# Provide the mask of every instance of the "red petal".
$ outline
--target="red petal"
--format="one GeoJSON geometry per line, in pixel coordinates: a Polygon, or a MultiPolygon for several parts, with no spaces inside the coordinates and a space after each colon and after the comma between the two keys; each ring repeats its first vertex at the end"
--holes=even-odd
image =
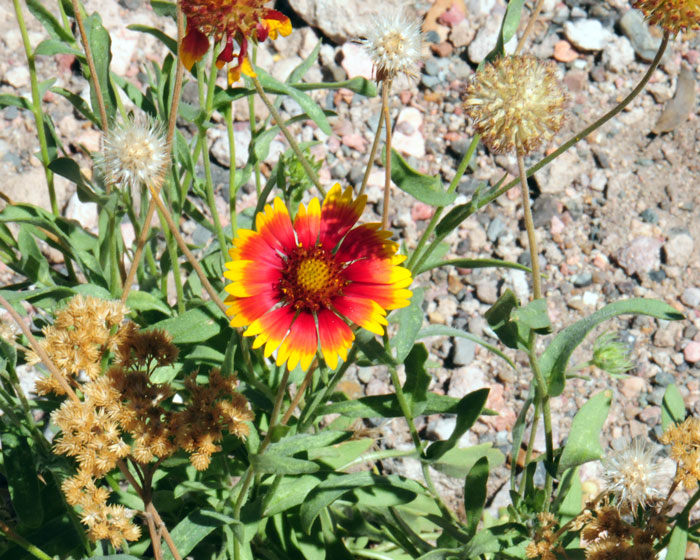
{"type": "Polygon", "coordinates": [[[196,28],[190,28],[183,39],[180,50],[180,57],[183,64],[189,71],[195,63],[202,58],[209,48],[209,42],[207,36],[196,28]]]}

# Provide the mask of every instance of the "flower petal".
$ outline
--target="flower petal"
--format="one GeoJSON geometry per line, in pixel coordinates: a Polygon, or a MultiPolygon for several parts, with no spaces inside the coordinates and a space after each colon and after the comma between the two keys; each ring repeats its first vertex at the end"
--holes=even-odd
{"type": "Polygon", "coordinates": [[[306,371],[310,366],[316,353],[318,346],[316,327],[313,315],[308,312],[301,312],[294,321],[291,326],[289,333],[280,346],[276,362],[279,367],[286,362],[289,370],[293,370],[299,364],[302,370],[306,371]]]}
{"type": "Polygon", "coordinates": [[[398,309],[409,305],[412,292],[406,289],[398,289],[392,285],[372,284],[356,282],[350,284],[344,288],[344,295],[373,300],[382,308],[387,310],[398,309]]]}
{"type": "Polygon", "coordinates": [[[383,326],[387,325],[387,321],[385,317],[385,311],[373,300],[361,297],[352,297],[347,295],[334,299],[333,306],[338,313],[363,328],[375,334],[380,335],[384,335],[384,330],[383,326]]]}
{"type": "Polygon", "coordinates": [[[266,205],[264,212],[258,213],[256,217],[256,229],[270,246],[287,254],[296,246],[296,240],[288,210],[280,198],[276,197],[273,202],[273,206],[266,205]]]}
{"type": "Polygon", "coordinates": [[[317,314],[319,336],[322,353],[327,366],[331,369],[336,369],[338,362],[338,356],[345,362],[347,359],[347,351],[350,347],[355,337],[352,331],[345,322],[332,312],[326,309],[322,309],[317,314]]]}
{"type": "Polygon", "coordinates": [[[313,198],[308,205],[308,209],[302,204],[299,205],[299,209],[294,224],[294,229],[296,232],[299,243],[304,247],[310,248],[315,246],[319,236],[321,219],[321,210],[318,198],[313,198]]]}
{"type": "Polygon", "coordinates": [[[253,344],[253,348],[258,348],[265,345],[264,354],[267,358],[281,344],[288,332],[294,318],[294,310],[289,306],[285,306],[270,311],[252,323],[244,333],[244,336],[256,336],[253,344]]]}
{"type": "Polygon", "coordinates": [[[364,224],[353,229],[346,235],[337,251],[337,258],[342,262],[347,262],[363,258],[387,258],[395,255],[398,249],[398,244],[390,240],[391,232],[380,229],[380,224],[364,224]]]}
{"type": "Polygon", "coordinates": [[[237,232],[237,237],[234,241],[234,247],[229,250],[229,255],[233,261],[242,260],[254,260],[261,263],[264,263],[275,268],[282,268],[283,264],[282,258],[276,250],[266,242],[265,238],[259,233],[255,231],[246,229],[239,229],[237,232]]]}
{"type": "Polygon", "coordinates": [[[187,32],[182,42],[179,54],[183,65],[190,71],[193,65],[205,55],[209,48],[209,40],[205,34],[195,28],[188,28],[187,32]]]}
{"type": "Polygon", "coordinates": [[[255,297],[239,298],[229,295],[224,302],[229,306],[226,312],[231,318],[230,325],[235,328],[247,326],[264,315],[278,304],[279,300],[273,291],[259,293],[255,297]]]}
{"type": "Polygon", "coordinates": [[[234,261],[227,264],[227,269],[224,273],[224,277],[232,281],[232,283],[227,285],[225,289],[231,295],[237,297],[251,297],[265,292],[274,290],[281,278],[281,271],[263,264],[258,263],[254,261],[234,261]]]}
{"type": "Polygon", "coordinates": [[[265,14],[264,19],[269,36],[273,40],[275,40],[279,34],[285,37],[291,34],[292,30],[292,25],[290,19],[283,14],[275,10],[270,9],[265,14]]]}
{"type": "Polygon", "coordinates": [[[406,268],[398,266],[394,266],[392,259],[363,259],[355,262],[346,267],[343,273],[344,278],[353,282],[360,282],[370,284],[381,284],[390,285],[396,288],[407,288],[412,282],[411,272],[406,268]]]}
{"type": "Polygon", "coordinates": [[[347,187],[343,192],[337,182],[329,191],[323,203],[321,214],[321,229],[320,240],[323,247],[329,250],[335,247],[338,243],[360,218],[366,204],[367,196],[363,195],[353,200],[353,193],[351,187],[347,187]]]}

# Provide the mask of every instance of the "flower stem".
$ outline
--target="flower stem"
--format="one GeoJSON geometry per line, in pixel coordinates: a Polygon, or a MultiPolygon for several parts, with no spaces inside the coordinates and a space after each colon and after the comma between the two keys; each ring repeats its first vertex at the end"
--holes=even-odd
{"type": "Polygon", "coordinates": [[[527,24],[526,28],[523,33],[518,43],[514,53],[516,55],[520,54],[524,46],[527,39],[530,34],[539,15],[541,11],[543,6],[544,0],[538,0],[532,13],[527,24]]]}
{"type": "Polygon", "coordinates": [[[4,522],[0,520],[0,532],[5,535],[6,538],[21,547],[34,557],[40,560],[52,560],[52,557],[47,554],[17,533],[8,525],[4,522]]]}
{"type": "Polygon", "coordinates": [[[381,228],[386,230],[388,226],[388,220],[391,182],[391,149],[392,139],[391,120],[389,104],[389,94],[391,87],[391,80],[384,80],[382,86],[382,108],[386,127],[385,142],[385,180],[381,228]]]}
{"type": "Polygon", "coordinates": [[[290,419],[302,398],[305,391],[312,379],[317,366],[317,361],[316,359],[310,367],[296,393],[287,411],[280,422],[281,425],[286,425],[290,419]]]}
{"type": "Polygon", "coordinates": [[[367,165],[358,194],[359,197],[365,192],[377,152],[379,144],[381,138],[381,134],[384,122],[384,97],[382,94],[382,104],[380,110],[380,116],[377,124],[377,128],[371,148],[367,165]]]}
{"type": "Polygon", "coordinates": [[[236,200],[237,194],[236,177],[235,173],[236,169],[236,159],[235,136],[233,121],[233,105],[231,102],[225,109],[224,118],[226,122],[229,147],[229,158],[230,162],[229,175],[229,209],[232,239],[236,237],[237,229],[236,200]]]}
{"type": "MultiPolygon", "coordinates": [[[[52,211],[54,215],[59,216],[59,210],[55,189],[53,172],[48,168],[49,162],[48,146],[44,127],[43,114],[41,108],[41,99],[39,96],[39,91],[35,61],[35,57],[32,51],[22,10],[19,0],[13,0],[16,17],[22,38],[30,74],[32,101],[32,111],[35,121],[40,148],[40,152],[49,193],[49,197],[52,211]]],[[[65,260],[68,264],[70,261],[64,251],[65,260]]]]}
{"type": "MultiPolygon", "coordinates": [[[[421,253],[422,249],[437,225],[445,207],[443,206],[437,208],[430,220],[426,229],[421,236],[406,266],[414,274],[430,255],[442,238],[428,248],[423,255],[421,253]]],[[[458,167],[457,171],[448,188],[447,193],[453,193],[456,189],[460,180],[469,164],[479,143],[480,135],[475,135],[463,157],[458,167]]]]}
{"type": "MultiPolygon", "coordinates": [[[[134,280],[141,258],[148,234],[150,230],[150,226],[156,207],[155,197],[152,197],[146,212],[146,218],[138,239],[136,251],[134,253],[131,265],[124,283],[121,301],[125,303],[134,280]]],[[[166,139],[166,143],[168,147],[168,153],[172,155],[172,146],[175,133],[177,116],[182,86],[184,67],[178,56],[176,73],[171,110],[169,116],[168,127],[166,139]]],[[[182,40],[184,36],[184,17],[181,8],[180,3],[177,3],[177,25],[178,35],[177,40],[179,53],[182,40]]],[[[156,193],[160,192],[161,185],[157,186],[156,193]]]]}
{"type": "Polygon", "coordinates": [[[530,204],[529,191],[523,158],[522,154],[518,154],[517,159],[518,165],[525,225],[527,233],[531,264],[533,283],[533,301],[542,298],[541,287],[541,278],[539,266],[539,260],[536,234],[530,204]]]}
{"type": "Polygon", "coordinates": [[[265,92],[257,76],[252,78],[253,83],[256,91],[272,116],[275,122],[279,127],[294,152],[309,178],[314,184],[324,198],[326,195],[326,191],[321,185],[318,176],[308,162],[295,139],[284,123],[279,113],[270,100],[265,92]]]}

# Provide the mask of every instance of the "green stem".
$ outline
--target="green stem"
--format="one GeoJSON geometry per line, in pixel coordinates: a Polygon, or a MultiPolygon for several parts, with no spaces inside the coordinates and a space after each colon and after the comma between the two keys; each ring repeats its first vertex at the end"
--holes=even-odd
{"type": "MultiPolygon", "coordinates": [[[[538,399],[535,404],[534,414],[530,433],[526,453],[525,459],[523,464],[526,469],[531,460],[537,431],[539,422],[539,417],[541,410],[540,402],[538,399]]],[[[522,497],[524,494],[526,478],[525,474],[521,480],[518,492],[522,497]]],[[[513,466],[517,461],[517,456],[512,458],[513,466]]]]}
{"type": "Polygon", "coordinates": [[[224,117],[226,122],[229,147],[230,170],[229,171],[229,208],[232,239],[236,237],[237,227],[236,200],[237,196],[236,179],[236,160],[235,137],[233,122],[233,105],[231,102],[226,109],[224,117]]]}
{"type": "MultiPolygon", "coordinates": [[[[40,148],[40,153],[47,183],[51,207],[53,214],[59,216],[59,209],[55,189],[53,172],[48,167],[50,162],[49,158],[48,147],[44,125],[43,114],[41,108],[41,99],[39,95],[39,89],[36,70],[35,57],[32,51],[24,18],[19,0],[13,0],[17,20],[22,38],[29,69],[30,77],[32,100],[32,112],[35,120],[40,148]]],[[[64,252],[66,263],[70,262],[64,252]]]]}
{"type": "Polygon", "coordinates": [[[177,299],[178,313],[181,314],[185,312],[184,293],[180,272],[177,245],[171,231],[167,225],[166,219],[164,214],[168,211],[167,207],[162,210],[158,207],[158,213],[161,223],[161,228],[165,234],[166,247],[170,259],[177,299]]]}
{"type": "MultiPolygon", "coordinates": [[[[413,272],[429,257],[437,244],[431,245],[425,253],[421,255],[421,251],[437,225],[445,207],[442,206],[437,208],[421,237],[408,262],[406,266],[413,272]],[[420,257],[420,261],[416,262],[420,257]]],[[[467,168],[479,143],[480,135],[475,135],[463,157],[453,178],[448,188],[447,193],[453,193],[456,189],[460,180],[467,168]]]]}
{"type": "Polygon", "coordinates": [[[382,106],[381,104],[379,119],[377,124],[377,128],[371,149],[367,165],[358,194],[359,197],[365,192],[377,152],[381,137],[381,133],[384,122],[384,113],[385,109],[384,105],[385,97],[382,95],[382,106]]]}
{"type": "Polygon", "coordinates": [[[303,153],[297,142],[284,123],[279,113],[269,99],[257,77],[253,77],[252,80],[255,87],[256,91],[268,109],[275,122],[279,127],[294,152],[309,178],[314,184],[323,197],[326,197],[326,192],[321,185],[318,177],[316,173],[310,165],[303,153]]]}
{"type": "Polygon", "coordinates": [[[539,264],[539,258],[535,228],[530,205],[529,190],[525,171],[524,162],[522,154],[518,154],[517,158],[521,188],[521,194],[524,216],[524,221],[527,233],[531,264],[533,287],[533,301],[542,298],[541,287],[541,278],[539,264]]]}
{"type": "Polygon", "coordinates": [[[52,557],[47,554],[17,533],[8,525],[2,521],[0,521],[0,532],[4,534],[6,538],[21,547],[34,557],[40,560],[52,560],[52,557]]]}
{"type": "Polygon", "coordinates": [[[385,181],[382,214],[381,228],[386,230],[388,226],[388,220],[390,196],[391,184],[391,153],[392,135],[391,118],[389,104],[389,95],[391,88],[392,80],[384,80],[382,86],[382,106],[386,129],[385,138],[385,181]]]}

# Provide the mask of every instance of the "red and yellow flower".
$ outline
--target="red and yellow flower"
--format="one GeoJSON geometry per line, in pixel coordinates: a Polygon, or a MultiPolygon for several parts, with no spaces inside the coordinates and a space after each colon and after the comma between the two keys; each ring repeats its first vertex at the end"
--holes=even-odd
{"type": "Polygon", "coordinates": [[[261,42],[269,38],[276,39],[278,35],[287,36],[293,31],[288,17],[276,10],[264,7],[267,0],[181,0],[181,8],[187,19],[186,33],[180,48],[180,57],[185,67],[189,70],[209,49],[209,36],[213,36],[215,44],[223,43],[223,48],[217,58],[216,65],[221,70],[227,63],[236,62],[230,68],[228,74],[229,84],[239,80],[241,71],[250,76],[255,75],[247,57],[248,41],[261,42]],[[238,44],[239,51],[234,53],[234,41],[238,44]]]}
{"type": "Polygon", "coordinates": [[[318,199],[312,199],[308,206],[301,205],[293,223],[282,201],[278,198],[256,217],[256,231],[239,229],[224,276],[232,282],[226,286],[228,310],[232,327],[247,327],[244,336],[255,336],[253,348],[264,347],[265,357],[277,350],[277,364],[308,369],[319,348],[328,367],[335,369],[339,357],[345,361],[355,336],[349,322],[381,336],[387,323],[386,311],[409,305],[411,277],[410,271],[399,264],[406,258],[396,254],[399,246],[389,239],[391,234],[375,223],[355,226],[365,207],[366,195],[354,199],[350,187],[343,191],[337,183],[328,193],[322,205],[318,199]]]}

